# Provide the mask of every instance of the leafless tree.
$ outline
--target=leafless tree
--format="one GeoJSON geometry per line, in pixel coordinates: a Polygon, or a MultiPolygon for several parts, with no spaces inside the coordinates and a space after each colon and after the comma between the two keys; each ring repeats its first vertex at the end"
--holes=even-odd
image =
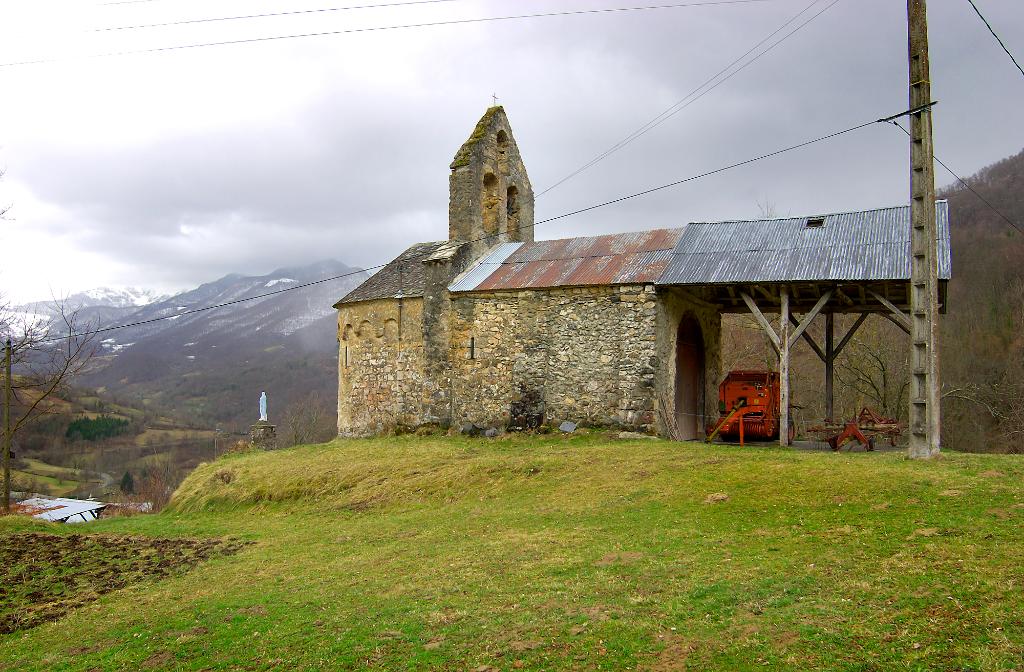
{"type": "Polygon", "coordinates": [[[95,326],[84,323],[65,301],[57,300],[54,306],[55,318],[47,323],[18,316],[7,304],[0,306],[0,331],[5,345],[10,342],[12,374],[10,382],[12,396],[8,421],[9,431],[4,431],[3,454],[3,473],[4,480],[3,505],[6,512],[10,506],[10,453],[14,435],[42,416],[60,410],[59,398],[74,377],[85,369],[96,352],[95,326]]]}
{"type": "Polygon", "coordinates": [[[284,447],[327,441],[335,436],[335,419],[327,404],[318,394],[314,392],[288,406],[284,414],[284,432],[282,438],[284,447]]]}
{"type": "Polygon", "coordinates": [[[836,378],[857,397],[854,401],[854,407],[867,403],[885,415],[898,418],[905,415],[908,403],[909,383],[909,349],[906,345],[906,336],[889,323],[878,321],[873,325],[861,329],[836,361],[836,378]]]}
{"type": "Polygon", "coordinates": [[[135,499],[140,502],[150,502],[152,512],[159,512],[168,504],[176,484],[181,480],[180,471],[175,465],[169,454],[160,454],[146,464],[135,487],[136,493],[135,499]]]}

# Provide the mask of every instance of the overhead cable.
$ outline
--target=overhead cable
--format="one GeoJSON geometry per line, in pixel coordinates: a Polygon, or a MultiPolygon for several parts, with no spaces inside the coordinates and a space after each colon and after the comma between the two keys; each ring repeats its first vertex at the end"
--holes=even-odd
{"type": "MultiPolygon", "coordinates": [[[[932,158],[939,164],[953,177],[987,206],[993,212],[1009,225],[1020,233],[1024,233],[1024,230],[994,206],[969,184],[933,153],[932,158]]],[[[905,133],[908,137],[912,137],[910,133],[900,124],[896,120],[888,119],[879,121],[886,121],[891,123],[905,133]]]]}
{"type": "MultiPolygon", "coordinates": [[[[703,0],[695,2],[675,3],[669,4],[580,10],[459,19],[335,30],[237,39],[173,45],[140,49],[99,53],[82,56],[82,58],[105,58],[196,49],[200,48],[260,43],[283,40],[378,32],[384,31],[485,23],[489,22],[617,13],[727,5],[739,5],[776,1],[774,0],[703,0]]],[[[43,64],[57,62],[67,59],[37,59],[32,60],[1,63],[0,67],[8,67],[43,64]]]]}
{"type": "Polygon", "coordinates": [[[756,44],[743,54],[661,113],[583,165],[538,193],[537,197],[542,196],[590,168],[688,107],[765,55],[839,2],[835,0],[753,58],[713,85],[708,87],[715,80],[728,71],[795,21],[822,0],[813,0],[810,4],[756,44]]]}
{"type": "Polygon", "coordinates": [[[975,12],[985,25],[989,31],[1009,57],[1013,63],[1020,71],[1023,76],[1024,74],[1024,69],[1009,50],[1003,41],[994,30],[989,22],[981,12],[973,0],[968,0],[975,12]]]}
{"type": "Polygon", "coordinates": [[[93,29],[93,32],[102,32],[143,29],[205,23],[277,17],[357,10],[389,8],[407,6],[458,2],[464,0],[407,0],[405,1],[374,4],[353,5],[349,6],[273,12],[243,15],[180,20],[167,22],[121,26],[104,27],[93,29]]]}
{"type": "MultiPolygon", "coordinates": [[[[798,143],[790,146],[688,177],[537,221],[520,228],[527,229],[647,195],[670,188],[718,174],[850,133],[878,123],[909,114],[910,110],[886,118],[873,120],[798,143]]],[[[374,266],[292,286],[252,296],[179,312],[173,315],[151,318],[135,322],[91,330],[88,335],[144,325],[243,303],[338,280],[365,272],[378,270],[387,266],[389,262],[374,266]]],[[[84,335],[80,333],[45,339],[40,342],[55,342],[84,335]]],[[[494,239],[494,234],[461,242],[466,243],[479,242],[494,239]]]]}

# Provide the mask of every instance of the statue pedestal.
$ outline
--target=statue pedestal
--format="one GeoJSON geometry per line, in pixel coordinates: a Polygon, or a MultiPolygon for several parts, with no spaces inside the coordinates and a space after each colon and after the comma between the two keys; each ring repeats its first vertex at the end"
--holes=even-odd
{"type": "Polygon", "coordinates": [[[277,445],[276,436],[276,426],[265,421],[259,421],[251,426],[249,437],[252,447],[263,450],[271,450],[276,449],[277,445]]]}

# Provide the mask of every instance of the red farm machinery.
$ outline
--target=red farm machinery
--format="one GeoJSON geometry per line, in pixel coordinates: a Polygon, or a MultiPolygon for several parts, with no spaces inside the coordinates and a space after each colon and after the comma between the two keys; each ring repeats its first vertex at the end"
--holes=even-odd
{"type": "MultiPolygon", "coordinates": [[[[728,441],[737,441],[742,445],[746,440],[767,441],[778,439],[780,423],[780,380],[778,372],[736,370],[729,373],[719,388],[719,420],[706,428],[708,443],[718,437],[728,441]]],[[[864,408],[856,417],[848,421],[834,421],[827,419],[820,425],[807,428],[807,433],[827,443],[836,452],[846,444],[863,446],[865,450],[874,451],[877,439],[884,438],[894,447],[905,426],[896,419],[883,416],[869,408],[864,408]]],[[[789,441],[795,437],[795,423],[789,425],[789,441]]]]}
{"type": "MultiPolygon", "coordinates": [[[[729,373],[719,388],[719,420],[706,428],[707,440],[712,441],[719,436],[728,441],[738,441],[742,444],[747,440],[767,441],[778,438],[780,421],[780,378],[777,372],[736,370],[729,373]]],[[[793,434],[793,424],[789,434],[793,434]]]]}

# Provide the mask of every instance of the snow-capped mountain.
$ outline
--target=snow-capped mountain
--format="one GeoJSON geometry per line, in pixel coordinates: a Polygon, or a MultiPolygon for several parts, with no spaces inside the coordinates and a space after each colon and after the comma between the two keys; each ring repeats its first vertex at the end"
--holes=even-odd
{"type": "Polygon", "coordinates": [[[122,308],[139,307],[166,299],[168,295],[163,295],[149,289],[130,287],[115,288],[109,287],[99,287],[72,295],[68,299],[69,305],[81,307],[101,306],[122,308]]]}
{"type": "MultiPolygon", "coordinates": [[[[54,299],[37,301],[11,307],[22,318],[36,324],[59,320],[62,304],[66,313],[77,313],[77,323],[94,325],[111,323],[141,307],[157,301],[163,300],[167,297],[152,290],[132,287],[113,288],[109,287],[100,287],[69,295],[64,300],[54,299]]],[[[59,329],[60,325],[54,325],[54,329],[59,329]]]]}
{"type": "Polygon", "coordinates": [[[232,419],[250,385],[289,396],[288,390],[312,389],[329,392],[336,384],[333,360],[337,359],[336,312],[332,305],[365,279],[367,274],[330,259],[301,267],[280,269],[260,277],[231,274],[188,291],[132,309],[94,307],[82,310],[118,310],[116,317],[103,320],[104,325],[139,323],[135,326],[103,332],[95,368],[82,382],[117,393],[139,394],[161,402],[162,407],[193,410],[197,397],[203,399],[203,414],[218,421],[232,419]]]}

